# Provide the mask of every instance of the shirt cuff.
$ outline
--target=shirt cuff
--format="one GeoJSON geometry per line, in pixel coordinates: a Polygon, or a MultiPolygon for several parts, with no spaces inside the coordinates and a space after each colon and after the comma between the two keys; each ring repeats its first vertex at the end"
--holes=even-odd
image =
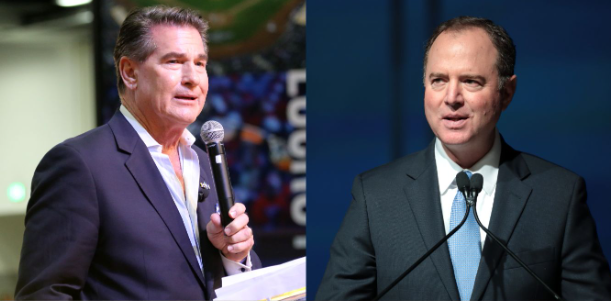
{"type": "Polygon", "coordinates": [[[233,261],[229,259],[228,259],[219,251],[223,264],[225,270],[228,276],[239,274],[244,272],[248,272],[252,270],[252,264],[251,260],[250,253],[247,255],[246,260],[244,264],[239,262],[233,261]]]}

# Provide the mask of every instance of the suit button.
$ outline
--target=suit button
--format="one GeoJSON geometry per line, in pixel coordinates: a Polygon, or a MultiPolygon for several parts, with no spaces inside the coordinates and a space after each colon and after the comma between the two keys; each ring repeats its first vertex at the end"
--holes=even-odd
{"type": "Polygon", "coordinates": [[[245,268],[241,268],[241,271],[244,272],[247,270],[245,268]]]}

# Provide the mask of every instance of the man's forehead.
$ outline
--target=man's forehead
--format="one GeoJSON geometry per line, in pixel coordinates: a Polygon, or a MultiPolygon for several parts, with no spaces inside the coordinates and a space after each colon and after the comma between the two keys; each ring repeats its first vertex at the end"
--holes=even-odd
{"type": "Polygon", "coordinates": [[[458,30],[451,30],[445,31],[439,35],[431,47],[425,72],[427,77],[431,77],[432,74],[442,74],[447,75],[448,72],[459,73],[466,75],[480,75],[491,73],[496,73],[496,64],[498,57],[498,52],[485,30],[475,27],[471,27],[458,30]]]}
{"type": "Polygon", "coordinates": [[[161,55],[164,55],[168,52],[175,52],[180,53],[179,48],[182,44],[186,45],[190,44],[202,47],[203,51],[200,55],[206,56],[206,47],[203,41],[200,33],[195,27],[188,25],[158,24],[151,27],[151,39],[155,46],[154,53],[160,51],[160,45],[163,49],[161,55]]]}
{"type": "Polygon", "coordinates": [[[445,31],[439,35],[433,44],[430,51],[430,59],[433,59],[438,56],[449,56],[453,57],[462,55],[479,57],[489,55],[497,58],[498,52],[492,41],[483,29],[473,27],[460,30],[445,31]]]}
{"type": "Polygon", "coordinates": [[[204,43],[200,33],[195,27],[188,25],[159,24],[158,24],[151,27],[150,31],[152,40],[158,43],[162,43],[173,39],[190,38],[195,38],[196,36],[197,41],[204,45],[204,43]]]}

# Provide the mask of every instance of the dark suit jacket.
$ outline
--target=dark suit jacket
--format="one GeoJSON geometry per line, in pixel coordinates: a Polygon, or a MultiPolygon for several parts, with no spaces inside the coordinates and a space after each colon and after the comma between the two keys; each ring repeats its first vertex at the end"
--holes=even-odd
{"type": "MultiPolygon", "coordinates": [[[[330,260],[316,298],[320,300],[368,300],[373,298],[445,235],[434,154],[434,142],[427,149],[356,176],[352,191],[353,200],[332,246],[330,260]]],[[[594,222],[586,204],[585,180],[572,172],[531,155],[515,151],[503,142],[495,199],[489,229],[515,253],[541,278],[552,288],[567,299],[611,299],[611,277],[608,264],[602,252],[597,236],[594,222]]],[[[554,300],[552,296],[494,242],[487,235],[472,294],[472,300],[554,300]]],[[[447,244],[444,244],[381,299],[393,300],[460,300],[447,244]]]]}
{"type": "MultiPolygon", "coordinates": [[[[200,160],[200,181],[205,181],[213,187],[209,196],[199,204],[197,209],[204,270],[202,274],[182,220],[164,181],[144,143],[122,114],[118,111],[107,124],[59,144],[47,153],[37,168],[33,178],[32,193],[27,210],[16,297],[18,299],[53,300],[75,299],[92,300],[199,300],[215,298],[214,289],[220,287],[220,280],[225,274],[219,252],[207,239],[206,226],[217,202],[208,156],[199,148],[194,147],[200,160]]],[[[255,253],[250,252],[254,267],[262,266],[255,253]]]]}

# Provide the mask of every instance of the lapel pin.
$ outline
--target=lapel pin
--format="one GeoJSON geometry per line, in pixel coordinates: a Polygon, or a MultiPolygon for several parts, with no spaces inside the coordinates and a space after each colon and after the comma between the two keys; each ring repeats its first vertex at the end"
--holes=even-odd
{"type": "Polygon", "coordinates": [[[208,196],[210,192],[210,185],[208,184],[204,181],[205,182],[200,182],[200,187],[198,196],[198,200],[199,202],[203,202],[208,196]]]}

